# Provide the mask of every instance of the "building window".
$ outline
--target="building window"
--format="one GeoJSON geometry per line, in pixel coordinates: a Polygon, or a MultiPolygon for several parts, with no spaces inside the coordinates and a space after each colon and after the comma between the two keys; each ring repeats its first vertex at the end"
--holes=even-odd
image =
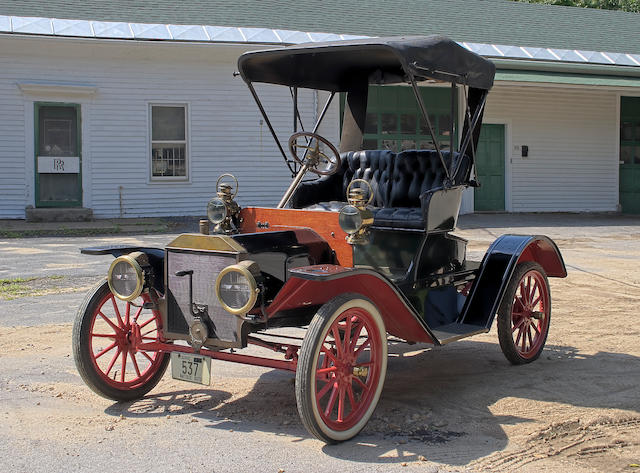
{"type": "MultiPolygon", "coordinates": [[[[419,149],[426,150],[435,149],[435,145],[417,103],[412,89],[408,87],[396,86],[370,86],[365,124],[363,149],[386,149],[396,152],[411,149],[419,149]]],[[[431,123],[433,127],[441,150],[448,150],[450,146],[450,139],[452,130],[451,105],[451,89],[439,87],[421,87],[420,91],[427,106],[431,123]]]]}
{"type": "Polygon", "coordinates": [[[187,119],[187,105],[150,105],[151,121],[151,177],[155,180],[186,180],[188,176],[187,119]]]}

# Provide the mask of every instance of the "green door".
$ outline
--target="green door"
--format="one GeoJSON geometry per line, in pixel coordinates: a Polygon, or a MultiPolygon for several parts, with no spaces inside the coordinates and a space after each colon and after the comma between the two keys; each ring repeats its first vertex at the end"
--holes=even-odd
{"type": "Polygon", "coordinates": [[[476,157],[476,171],[481,187],[475,189],[474,198],[474,206],[476,211],[505,211],[505,126],[500,124],[484,124],[482,127],[476,157]]]}
{"type": "Polygon", "coordinates": [[[78,207],[82,205],[80,121],[80,106],[75,104],[47,103],[35,103],[35,199],[36,207],[78,207]]]}
{"type": "Polygon", "coordinates": [[[620,186],[619,188],[621,209],[623,213],[631,213],[636,214],[640,213],[640,97],[621,97],[621,115],[619,177],[620,186]]]}

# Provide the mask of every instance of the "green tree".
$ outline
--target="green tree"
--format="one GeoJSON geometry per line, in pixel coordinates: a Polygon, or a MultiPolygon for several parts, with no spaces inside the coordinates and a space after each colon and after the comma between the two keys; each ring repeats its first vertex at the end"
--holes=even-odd
{"type": "Polygon", "coordinates": [[[541,3],[546,4],[568,6],[603,9],[614,10],[620,10],[630,12],[640,13],[640,0],[513,0],[518,1],[532,3],[541,3]]]}

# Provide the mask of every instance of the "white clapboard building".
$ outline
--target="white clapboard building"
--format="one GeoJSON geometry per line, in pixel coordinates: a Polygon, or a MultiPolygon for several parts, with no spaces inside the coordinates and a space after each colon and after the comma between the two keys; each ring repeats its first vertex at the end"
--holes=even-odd
{"type": "MultiPolygon", "coordinates": [[[[238,56],[245,51],[312,41],[336,40],[361,36],[444,33],[466,47],[497,62],[496,83],[489,96],[478,157],[480,188],[466,191],[462,211],[553,212],[640,212],[640,18],[638,14],[516,3],[503,0],[469,1],[454,15],[452,9],[462,0],[409,2],[424,13],[396,9],[393,21],[383,5],[366,10],[357,2],[302,2],[294,11],[287,2],[173,2],[163,0],[137,2],[61,1],[0,1],[0,218],[25,218],[28,208],[90,209],[96,218],[118,217],[202,215],[219,174],[231,171],[240,181],[239,204],[274,205],[292,179],[244,82],[234,75],[238,56]],[[604,33],[615,26],[616,38],[604,33]],[[572,31],[559,31],[570,23],[572,31]]],[[[434,146],[421,126],[417,108],[406,100],[410,91],[402,86],[377,88],[369,101],[365,148],[398,150],[434,146]]],[[[292,127],[291,96],[286,88],[258,85],[257,90],[284,143],[292,127]]],[[[452,121],[459,124],[461,117],[450,117],[450,88],[424,84],[440,140],[448,144],[452,121]]],[[[300,109],[309,127],[322,105],[322,98],[309,91],[300,91],[300,109]]],[[[340,136],[340,102],[335,100],[321,133],[334,141],[340,136]]]]}

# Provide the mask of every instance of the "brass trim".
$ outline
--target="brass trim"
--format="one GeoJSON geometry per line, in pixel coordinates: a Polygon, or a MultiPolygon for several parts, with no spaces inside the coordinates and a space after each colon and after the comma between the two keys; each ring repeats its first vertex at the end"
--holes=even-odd
{"type": "Polygon", "coordinates": [[[184,234],[182,234],[167,245],[167,249],[185,249],[209,251],[217,251],[233,253],[247,253],[246,249],[239,244],[231,237],[223,235],[184,234]]]}
{"type": "Polygon", "coordinates": [[[219,176],[218,180],[216,181],[216,185],[215,187],[217,190],[220,189],[220,181],[225,177],[230,177],[234,179],[236,185],[235,187],[235,191],[233,194],[229,194],[231,199],[235,198],[238,192],[239,188],[239,184],[238,180],[233,174],[229,173],[223,173],[223,174],[219,176]]]}
{"type": "Polygon", "coordinates": [[[216,296],[222,308],[231,314],[241,316],[245,314],[255,306],[259,292],[255,278],[251,270],[254,264],[257,269],[257,265],[254,261],[246,260],[236,264],[228,266],[221,271],[216,278],[215,287],[216,296]],[[227,305],[220,296],[220,286],[222,277],[231,272],[240,272],[247,280],[250,287],[250,293],[248,302],[240,308],[234,308],[227,305]]]}
{"type": "Polygon", "coordinates": [[[346,194],[348,202],[352,205],[356,207],[364,207],[370,204],[373,200],[374,194],[371,184],[367,181],[363,179],[355,179],[350,182],[347,188],[346,194]],[[364,202],[363,195],[361,188],[354,189],[354,195],[352,198],[351,191],[351,186],[356,183],[364,183],[368,188],[369,199],[364,202]]]}
{"type": "Polygon", "coordinates": [[[143,290],[144,286],[144,274],[142,268],[133,256],[129,255],[121,255],[113,261],[109,268],[107,278],[108,285],[113,295],[124,301],[131,301],[139,297],[143,290]],[[112,274],[116,264],[123,261],[133,267],[136,273],[137,281],[137,285],[134,291],[131,295],[126,297],[118,293],[112,286],[112,274]]]}
{"type": "Polygon", "coordinates": [[[373,224],[374,220],[372,212],[365,207],[359,207],[349,204],[351,205],[344,206],[340,211],[340,215],[348,206],[356,209],[361,219],[361,225],[356,231],[349,233],[342,226],[340,220],[339,221],[341,229],[347,234],[346,240],[350,245],[361,244],[365,244],[369,242],[369,227],[373,224]]]}

